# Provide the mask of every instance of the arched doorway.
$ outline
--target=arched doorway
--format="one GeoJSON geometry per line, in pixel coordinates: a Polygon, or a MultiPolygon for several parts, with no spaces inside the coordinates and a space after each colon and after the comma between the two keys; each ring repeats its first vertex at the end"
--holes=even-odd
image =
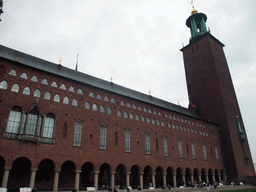
{"type": "Polygon", "coordinates": [[[81,183],[80,187],[82,190],[86,190],[88,186],[89,187],[93,187],[94,185],[94,165],[92,163],[88,162],[87,162],[83,164],[81,172],[81,183]]]}
{"type": "Polygon", "coordinates": [[[177,168],[177,172],[176,170],[177,174],[176,177],[177,187],[184,186],[183,176],[183,172],[182,168],[178,167],[180,168],[177,168]]]}
{"type": "Polygon", "coordinates": [[[98,181],[100,188],[101,189],[106,189],[110,187],[111,187],[111,174],[110,176],[111,172],[110,165],[106,163],[104,164],[102,164],[100,168],[99,179],[99,183],[98,181]]]}
{"type": "Polygon", "coordinates": [[[58,188],[59,190],[67,188],[74,188],[75,186],[75,166],[74,162],[70,161],[67,161],[63,163],[61,167],[61,171],[59,175],[59,184],[58,188]]]}
{"type": "Polygon", "coordinates": [[[199,177],[199,171],[196,167],[194,170],[194,181],[195,183],[199,183],[200,182],[199,177]]]}
{"type": "Polygon", "coordinates": [[[52,160],[48,159],[44,159],[39,163],[37,173],[36,171],[35,188],[42,189],[47,189],[52,190],[53,186],[54,178],[54,162],[52,160]]]}
{"type": "Polygon", "coordinates": [[[29,159],[24,157],[20,157],[15,160],[12,165],[12,170],[11,168],[10,173],[7,186],[8,189],[18,189],[22,187],[29,187],[30,182],[31,168],[31,163],[29,159]]]}
{"type": "Polygon", "coordinates": [[[192,175],[191,170],[190,168],[187,168],[185,172],[185,178],[186,186],[192,186],[191,175],[192,175]]]}
{"type": "Polygon", "coordinates": [[[140,188],[139,172],[139,167],[137,165],[133,165],[131,169],[131,175],[130,184],[134,190],[135,189],[140,188]]]}
{"type": "Polygon", "coordinates": [[[124,189],[126,184],[126,167],[123,165],[121,164],[117,166],[116,170],[115,181],[115,185],[121,189],[124,189]]]}
{"type": "Polygon", "coordinates": [[[162,188],[163,186],[163,171],[162,167],[158,166],[160,167],[157,167],[156,172],[156,176],[155,180],[156,184],[156,188],[162,188]]]}
{"type": "Polygon", "coordinates": [[[169,167],[167,168],[166,183],[168,185],[172,185],[170,186],[174,187],[173,176],[174,176],[174,172],[173,168],[169,167]]]}
{"type": "Polygon", "coordinates": [[[153,186],[152,179],[152,168],[150,166],[146,166],[144,169],[144,171],[143,184],[144,188],[148,188],[153,186]]]}
{"type": "Polygon", "coordinates": [[[212,169],[209,169],[208,174],[208,176],[209,184],[213,185],[213,173],[212,169]]]}
{"type": "Polygon", "coordinates": [[[201,178],[202,182],[203,182],[207,183],[206,176],[206,171],[207,170],[203,169],[201,171],[201,178]]]}
{"type": "Polygon", "coordinates": [[[5,162],[4,158],[0,156],[0,186],[2,186],[2,182],[4,173],[5,162]]]}

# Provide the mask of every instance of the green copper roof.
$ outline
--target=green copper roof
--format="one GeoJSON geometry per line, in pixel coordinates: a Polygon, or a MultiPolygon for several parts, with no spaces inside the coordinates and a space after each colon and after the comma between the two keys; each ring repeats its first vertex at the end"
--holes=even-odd
{"type": "Polygon", "coordinates": [[[189,116],[200,119],[202,118],[200,117],[190,110],[188,109],[160,99],[138,92],[116,84],[94,77],[77,71],[71,69],[63,66],[59,70],[59,65],[48,61],[43,60],[39,58],[20,52],[4,46],[0,45],[0,58],[2,58],[10,60],[31,67],[50,73],[56,75],[76,81],[82,83],[110,92],[117,94],[150,104],[169,110],[183,114],[189,116]]]}

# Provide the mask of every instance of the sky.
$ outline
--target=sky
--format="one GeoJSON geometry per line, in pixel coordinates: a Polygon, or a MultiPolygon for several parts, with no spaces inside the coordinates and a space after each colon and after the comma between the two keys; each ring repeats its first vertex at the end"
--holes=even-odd
{"type": "MultiPolygon", "coordinates": [[[[190,15],[192,8],[190,0],[81,0],[49,0],[45,1],[29,0],[4,0],[2,19],[0,23],[0,44],[58,64],[61,57],[63,66],[75,69],[78,52],[78,71],[109,81],[113,76],[113,82],[123,86],[146,94],[150,91],[152,96],[162,99],[175,104],[179,104],[184,107],[188,108],[188,98],[182,53],[180,49],[189,43],[190,31],[185,24],[186,20],[190,15]]],[[[224,49],[242,114],[253,159],[256,164],[256,133],[255,129],[256,121],[256,37],[255,31],[256,27],[256,0],[194,0],[194,5],[197,10],[206,14],[208,18],[206,24],[212,34],[225,45],[224,49]]]]}

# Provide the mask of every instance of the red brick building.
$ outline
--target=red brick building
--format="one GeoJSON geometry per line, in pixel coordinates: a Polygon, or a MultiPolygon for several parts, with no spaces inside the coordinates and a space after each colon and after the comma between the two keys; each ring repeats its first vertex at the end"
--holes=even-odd
{"type": "Polygon", "coordinates": [[[189,44],[182,48],[189,94],[191,103],[189,109],[129,89],[82,73],[65,67],[60,64],[52,63],[0,45],[0,185],[9,189],[16,189],[22,187],[49,189],[56,191],[65,188],[83,189],[89,186],[93,186],[97,189],[118,186],[122,188],[127,185],[137,188],[147,188],[151,186],[159,188],[168,184],[174,187],[183,185],[188,186],[200,181],[208,183],[221,182],[238,178],[243,179],[254,174],[254,170],[244,127],[223,50],[223,44],[213,37],[205,28],[206,15],[195,12],[187,19],[187,25],[191,30],[192,37],[189,44]]]}

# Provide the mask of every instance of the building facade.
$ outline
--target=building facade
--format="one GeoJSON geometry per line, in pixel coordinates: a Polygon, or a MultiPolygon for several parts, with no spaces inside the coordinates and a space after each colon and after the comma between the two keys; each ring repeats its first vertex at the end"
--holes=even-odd
{"type": "MultiPolygon", "coordinates": [[[[210,90],[193,79],[190,83],[191,75],[199,73],[199,66],[188,68],[198,61],[208,58],[207,54],[196,53],[191,56],[191,50],[197,46],[211,49],[215,45],[221,49],[221,57],[224,56],[221,43],[205,30],[197,30],[199,34],[193,33],[194,25],[191,34],[197,36],[189,45],[183,48],[185,69],[191,102],[188,109],[124,87],[82,73],[65,67],[60,64],[55,64],[0,45],[0,182],[1,186],[10,189],[17,189],[21,187],[28,187],[55,191],[74,188],[80,190],[90,186],[101,189],[130,186],[141,189],[151,187],[160,188],[168,184],[174,187],[184,186],[190,186],[198,182],[212,183],[217,182],[226,182],[231,175],[229,170],[231,165],[235,178],[254,176],[251,169],[252,161],[240,113],[236,113],[235,120],[231,128],[222,113],[228,100],[223,97],[210,97],[207,103],[199,99],[209,97],[205,94],[210,90]],[[238,166],[241,161],[245,162],[247,171],[238,170],[238,166]],[[233,147],[231,152],[226,151],[225,145],[233,147]],[[207,108],[212,103],[218,110],[207,108]],[[223,104],[214,103],[215,99],[223,104]],[[207,45],[209,40],[214,43],[207,45]],[[202,90],[202,95],[196,94],[202,90]],[[228,165],[228,158],[232,164],[228,165]],[[238,141],[234,139],[237,135],[238,141]],[[241,155],[246,154],[238,159],[241,155]]],[[[202,18],[200,13],[193,13],[193,17],[202,18]]],[[[225,78],[225,82],[232,83],[231,78],[225,78]]],[[[218,87],[213,91],[217,93],[223,89],[218,87]]],[[[199,79],[204,79],[202,73],[199,79]]],[[[209,77],[204,75],[205,81],[209,77]]],[[[220,58],[216,52],[216,58],[220,58]]]]}

